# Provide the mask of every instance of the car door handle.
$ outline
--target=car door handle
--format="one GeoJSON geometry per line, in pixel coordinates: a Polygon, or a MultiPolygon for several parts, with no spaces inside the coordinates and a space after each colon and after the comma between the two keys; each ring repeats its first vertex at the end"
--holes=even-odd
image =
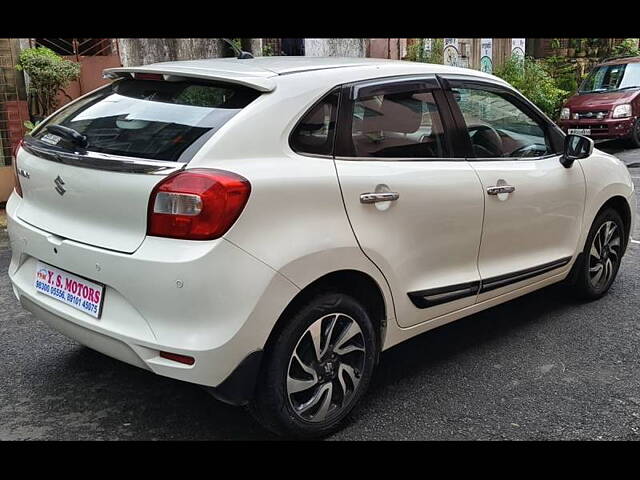
{"type": "Polygon", "coordinates": [[[499,186],[492,186],[487,188],[487,193],[490,195],[496,195],[504,193],[511,193],[515,191],[515,187],[514,186],[506,185],[503,185],[499,186]]]}
{"type": "Polygon", "coordinates": [[[360,194],[360,202],[364,204],[368,204],[380,202],[391,201],[396,201],[399,197],[399,193],[395,192],[371,192],[367,193],[360,194]]]}

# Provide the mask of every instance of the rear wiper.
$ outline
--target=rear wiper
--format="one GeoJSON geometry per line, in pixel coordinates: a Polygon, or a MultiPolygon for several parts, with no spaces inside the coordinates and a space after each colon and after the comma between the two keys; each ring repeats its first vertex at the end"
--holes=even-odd
{"type": "Polygon", "coordinates": [[[640,86],[627,86],[625,87],[619,88],[614,90],[614,91],[618,91],[632,89],[636,89],[640,88],[640,86]]]}
{"type": "Polygon", "coordinates": [[[88,144],[88,140],[86,135],[81,134],[75,130],[61,125],[50,125],[45,128],[52,133],[68,140],[73,143],[82,148],[86,148],[88,144]]]}

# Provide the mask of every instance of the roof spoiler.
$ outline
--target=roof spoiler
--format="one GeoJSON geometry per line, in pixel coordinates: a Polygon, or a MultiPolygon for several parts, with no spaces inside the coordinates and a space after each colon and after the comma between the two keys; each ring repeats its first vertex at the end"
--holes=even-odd
{"type": "Polygon", "coordinates": [[[204,69],[178,68],[172,68],[168,66],[151,66],[109,68],[103,71],[103,77],[108,79],[127,78],[135,78],[135,73],[154,74],[162,74],[165,81],[183,81],[186,79],[196,79],[229,83],[245,86],[263,92],[271,92],[276,89],[276,84],[272,79],[267,77],[253,76],[235,72],[220,71],[204,69]]]}

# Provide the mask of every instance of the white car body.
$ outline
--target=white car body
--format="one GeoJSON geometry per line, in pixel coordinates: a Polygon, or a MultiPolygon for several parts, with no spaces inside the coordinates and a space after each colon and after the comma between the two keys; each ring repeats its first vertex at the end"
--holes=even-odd
{"type": "MultiPolygon", "coordinates": [[[[261,95],[220,128],[185,165],[167,164],[168,170],[147,174],[100,170],[44,160],[20,148],[17,163],[24,197],[14,193],[6,204],[12,251],[9,273],[17,299],[37,317],[69,337],[107,355],[164,376],[220,389],[250,354],[262,351],[282,314],[300,293],[324,276],[350,272],[374,284],[384,309],[379,324],[382,351],[428,330],[565,279],[583,248],[591,225],[600,208],[614,197],[629,207],[627,234],[633,230],[635,203],[633,184],[625,166],[616,158],[599,151],[565,169],[559,162],[560,153],[544,158],[475,162],[451,158],[425,162],[314,156],[293,152],[288,136],[309,108],[336,86],[391,77],[412,76],[470,77],[511,90],[504,81],[479,72],[437,65],[367,59],[267,57],[248,60],[220,59],[170,63],[110,70],[113,76],[126,72],[146,72],[231,82],[262,91],[261,95]],[[242,214],[220,239],[201,241],[146,236],[147,208],[151,191],[159,181],[178,167],[219,169],[236,173],[250,180],[251,194],[242,214]],[[33,284],[38,260],[105,285],[103,310],[100,320],[36,291],[33,284]],[[419,309],[406,293],[428,291],[432,296],[439,288],[471,284],[472,294],[419,309]],[[537,275],[486,290],[478,289],[483,281],[564,260],[537,275]],[[360,194],[375,191],[380,184],[400,193],[397,203],[360,204],[360,194]],[[518,188],[514,195],[487,197],[485,190],[503,179],[518,188]],[[163,350],[195,358],[191,366],[159,356],[163,350]],[[66,195],[55,193],[53,181],[58,176],[64,180],[66,195]]],[[[246,395],[229,394],[223,387],[220,397],[234,403],[245,403],[246,395]]]]}

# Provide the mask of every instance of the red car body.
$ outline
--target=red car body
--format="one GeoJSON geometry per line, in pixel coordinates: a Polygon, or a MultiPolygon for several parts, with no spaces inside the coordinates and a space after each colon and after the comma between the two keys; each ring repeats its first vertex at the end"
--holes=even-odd
{"type": "MultiPolygon", "coordinates": [[[[564,118],[557,122],[565,133],[574,133],[585,134],[595,139],[630,139],[636,143],[640,140],[640,81],[634,80],[631,85],[627,85],[621,89],[616,88],[600,91],[584,92],[585,81],[578,92],[567,100],[563,107],[569,109],[569,118],[564,118]],[[623,118],[614,118],[613,113],[616,106],[627,104],[631,106],[630,115],[623,118]]],[[[604,62],[594,67],[593,72],[602,67],[622,65],[639,64],[633,66],[634,72],[640,69],[640,57],[633,57],[629,58],[622,58],[604,62]]],[[[618,84],[622,83],[618,79],[618,84]]]]}

